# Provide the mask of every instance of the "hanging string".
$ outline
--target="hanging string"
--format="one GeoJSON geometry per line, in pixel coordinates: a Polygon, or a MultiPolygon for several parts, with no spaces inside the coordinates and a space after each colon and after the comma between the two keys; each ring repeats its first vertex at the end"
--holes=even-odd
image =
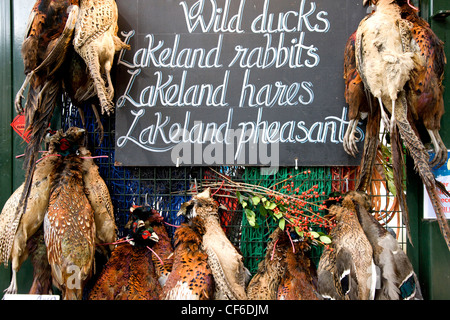
{"type": "Polygon", "coordinates": [[[46,158],[53,156],[57,156],[60,157],[62,156],[58,154],[49,154],[51,155],[47,155],[43,157],[36,161],[36,163],[38,163],[46,158]]]}
{"type": "Polygon", "coordinates": [[[292,238],[291,238],[289,230],[286,230],[286,232],[290,240],[292,246],[293,252],[294,254],[295,252],[295,248],[292,238]]]}
{"type": "Polygon", "coordinates": [[[88,156],[82,157],[79,158],[86,159],[92,159],[103,158],[107,158],[110,156],[106,155],[101,155],[103,156],[92,156],[86,157],[88,156]]]}
{"type": "Polygon", "coordinates": [[[271,262],[274,258],[275,251],[278,240],[279,239],[277,239],[274,245],[272,253],[271,260],[271,262]]]}
{"type": "Polygon", "coordinates": [[[157,253],[148,246],[147,247],[154,255],[155,253],[155,255],[158,259],[160,261],[161,265],[164,265],[164,263],[162,259],[161,259],[157,253]]]}
{"type": "Polygon", "coordinates": [[[124,238],[120,239],[115,242],[110,243],[106,243],[96,244],[97,246],[114,245],[120,244],[123,243],[133,241],[133,238],[124,238]]]}
{"type": "Polygon", "coordinates": [[[178,228],[181,226],[179,225],[174,225],[164,221],[165,224],[170,226],[173,227],[178,228]]]}

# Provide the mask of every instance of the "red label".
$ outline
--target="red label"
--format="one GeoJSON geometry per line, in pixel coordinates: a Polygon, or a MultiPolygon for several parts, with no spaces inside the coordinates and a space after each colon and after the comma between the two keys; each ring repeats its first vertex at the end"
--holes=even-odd
{"type": "Polygon", "coordinates": [[[11,126],[14,130],[20,136],[28,143],[29,143],[30,139],[30,132],[29,130],[25,131],[25,116],[22,114],[18,114],[14,119],[11,124],[11,126]]]}

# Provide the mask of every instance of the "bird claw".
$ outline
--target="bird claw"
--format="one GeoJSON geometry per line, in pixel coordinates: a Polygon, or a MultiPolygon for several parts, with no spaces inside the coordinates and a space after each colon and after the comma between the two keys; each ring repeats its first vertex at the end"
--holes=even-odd
{"type": "Polygon", "coordinates": [[[15,107],[15,111],[19,114],[23,113],[24,110],[22,106],[22,99],[24,99],[24,96],[20,94],[18,94],[15,99],[15,104],[14,102],[15,107]]]}
{"type": "Polygon", "coordinates": [[[114,113],[114,105],[112,101],[108,100],[107,101],[103,101],[101,104],[101,114],[104,115],[105,113],[106,111],[106,113],[109,117],[111,113],[114,113]]]}
{"type": "Polygon", "coordinates": [[[13,278],[8,288],[7,287],[4,291],[5,296],[7,294],[17,294],[17,284],[15,280],[15,278],[13,278]]]}
{"type": "Polygon", "coordinates": [[[447,160],[447,151],[444,149],[440,148],[436,150],[435,155],[430,161],[430,167],[432,168],[437,166],[438,168],[445,164],[447,160]]]}
{"type": "Polygon", "coordinates": [[[355,135],[356,131],[356,126],[357,122],[353,122],[355,121],[353,119],[349,124],[349,126],[344,136],[343,143],[344,150],[350,155],[354,157],[356,157],[357,152],[358,154],[358,149],[356,143],[357,139],[355,135]]]}
{"type": "Polygon", "coordinates": [[[348,154],[354,157],[356,157],[357,152],[358,154],[358,149],[356,145],[356,140],[357,140],[353,132],[348,139],[344,139],[344,144],[343,142],[344,149],[348,154]]]}

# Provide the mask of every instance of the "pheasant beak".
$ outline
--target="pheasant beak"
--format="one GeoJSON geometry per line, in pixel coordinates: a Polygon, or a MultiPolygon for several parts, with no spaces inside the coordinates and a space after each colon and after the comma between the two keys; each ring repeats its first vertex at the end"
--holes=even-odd
{"type": "Polygon", "coordinates": [[[151,240],[155,242],[159,242],[159,236],[154,232],[153,232],[150,237],[151,240]]]}

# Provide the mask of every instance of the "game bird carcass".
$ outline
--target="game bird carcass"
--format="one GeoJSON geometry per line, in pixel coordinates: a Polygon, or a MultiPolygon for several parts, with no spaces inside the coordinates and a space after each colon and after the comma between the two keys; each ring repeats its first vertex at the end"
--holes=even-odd
{"type": "Polygon", "coordinates": [[[61,85],[64,75],[62,65],[64,64],[67,51],[71,44],[78,14],[78,0],[37,0],[30,14],[27,25],[25,38],[22,44],[21,53],[24,65],[24,70],[26,77],[21,87],[16,95],[15,104],[16,111],[23,114],[25,118],[25,129],[30,131],[30,141],[25,149],[24,161],[25,181],[20,200],[21,205],[17,207],[16,220],[17,222],[26,209],[34,172],[40,149],[43,142],[61,90],[61,85]],[[28,88],[25,105],[21,105],[24,98],[24,92],[28,88]]]}
{"type": "MultiPolygon", "coordinates": [[[[125,227],[128,231],[127,240],[118,241],[116,248],[112,251],[111,256],[89,294],[89,300],[154,300],[159,299],[161,293],[162,287],[159,281],[159,274],[157,274],[153,257],[157,254],[153,248],[159,242],[160,238],[153,227],[161,227],[162,217],[148,206],[139,206],[130,208],[131,215],[129,220],[125,227]]],[[[163,240],[166,237],[165,230],[159,228],[163,240]]],[[[158,254],[158,259],[161,259],[161,264],[165,262],[170,263],[167,259],[162,260],[158,254]]]]}
{"type": "Polygon", "coordinates": [[[75,28],[75,32],[73,44],[75,50],[84,61],[89,71],[89,74],[93,82],[93,86],[96,94],[99,99],[101,108],[101,114],[105,113],[109,114],[114,112],[114,105],[112,101],[114,96],[114,88],[111,77],[111,70],[116,52],[131,47],[124,43],[117,37],[118,27],[117,23],[118,17],[118,10],[115,0],[80,0],[80,13],[75,28]],[[103,77],[103,76],[106,78],[107,86],[103,77]]]}
{"type": "Polygon", "coordinates": [[[193,217],[200,217],[201,226],[205,229],[202,238],[202,247],[208,258],[208,265],[211,270],[214,277],[215,287],[215,291],[214,298],[218,300],[242,300],[247,299],[245,288],[250,278],[250,274],[243,264],[243,258],[227,237],[222,228],[219,222],[219,204],[211,196],[209,188],[198,194],[189,201],[183,204],[180,209],[180,214],[187,214],[193,217]]]}
{"type": "Polygon", "coordinates": [[[394,167],[394,181],[398,192],[403,196],[400,202],[402,206],[403,218],[410,238],[409,219],[401,184],[401,170],[398,166],[402,158],[400,138],[414,161],[415,167],[421,179],[425,186],[434,208],[441,231],[450,250],[450,229],[445,218],[438,194],[438,189],[448,196],[449,194],[443,185],[435,179],[430,166],[427,152],[411,121],[410,113],[415,114],[415,105],[407,102],[411,100],[411,92],[415,84],[414,80],[425,66],[425,59],[413,36],[413,25],[410,21],[403,19],[400,6],[394,0],[378,0],[376,11],[362,20],[357,30],[355,46],[356,63],[357,69],[366,89],[378,100],[378,107],[385,126],[390,132],[393,156],[396,167],[394,167]]]}
{"type": "Polygon", "coordinates": [[[68,129],[60,140],[56,148],[60,154],[55,165],[55,169],[51,177],[52,183],[48,208],[44,218],[44,237],[47,250],[48,261],[51,267],[53,282],[62,292],[63,300],[78,300],[82,299],[83,288],[93,272],[96,234],[96,228],[93,209],[84,191],[82,171],[82,160],[77,153],[85,137],[85,130],[73,127],[68,129]]]}

